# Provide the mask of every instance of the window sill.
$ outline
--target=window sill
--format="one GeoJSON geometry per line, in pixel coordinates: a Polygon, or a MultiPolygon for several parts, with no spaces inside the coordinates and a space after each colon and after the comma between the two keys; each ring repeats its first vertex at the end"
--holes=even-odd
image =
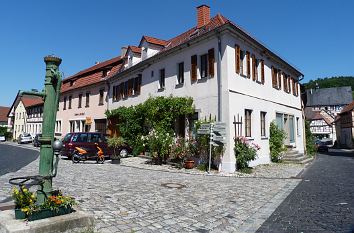
{"type": "Polygon", "coordinates": [[[262,81],[256,80],[256,83],[259,84],[263,85],[265,83],[260,82],[262,81]]]}
{"type": "Polygon", "coordinates": [[[261,135],[261,140],[268,140],[268,137],[262,136],[261,135]]]}
{"type": "Polygon", "coordinates": [[[203,83],[207,82],[207,79],[209,78],[205,77],[201,77],[203,78],[199,78],[197,81],[197,83],[203,83]]]}
{"type": "Polygon", "coordinates": [[[90,106],[86,105],[85,108],[88,108],[90,106]]]}
{"type": "Polygon", "coordinates": [[[161,88],[160,89],[159,87],[158,92],[162,92],[166,89],[163,87],[161,88]]]}
{"type": "Polygon", "coordinates": [[[176,84],[175,87],[176,88],[182,88],[184,84],[185,83],[178,83],[180,84],[176,84]]]}
{"type": "Polygon", "coordinates": [[[254,138],[250,137],[245,137],[246,139],[250,141],[254,141],[254,138]]]}
{"type": "Polygon", "coordinates": [[[99,103],[98,106],[103,106],[104,104],[103,103],[99,103]]]}

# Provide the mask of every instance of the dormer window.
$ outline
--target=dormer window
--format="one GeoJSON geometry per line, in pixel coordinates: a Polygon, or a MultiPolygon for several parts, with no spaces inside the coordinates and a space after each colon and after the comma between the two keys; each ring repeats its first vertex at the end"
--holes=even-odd
{"type": "Polygon", "coordinates": [[[110,70],[103,70],[103,77],[106,77],[110,72],[110,70]]]}
{"type": "Polygon", "coordinates": [[[74,82],[73,80],[70,80],[70,84],[69,82],[70,86],[73,86],[74,82]]]}
{"type": "Polygon", "coordinates": [[[147,58],[147,55],[148,47],[143,47],[142,52],[142,58],[143,60],[147,58]]]}
{"type": "Polygon", "coordinates": [[[128,66],[131,67],[133,64],[133,56],[129,56],[128,62],[128,66]]]}

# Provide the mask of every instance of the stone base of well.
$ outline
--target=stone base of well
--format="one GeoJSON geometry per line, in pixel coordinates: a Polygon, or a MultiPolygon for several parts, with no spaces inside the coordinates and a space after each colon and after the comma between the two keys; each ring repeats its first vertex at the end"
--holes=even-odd
{"type": "Polygon", "coordinates": [[[94,228],[94,217],[90,214],[79,210],[75,212],[68,214],[29,222],[22,220],[16,220],[15,218],[14,209],[10,210],[0,211],[0,233],[46,233],[51,232],[55,233],[64,232],[71,232],[74,230],[76,231],[81,229],[94,228]]]}

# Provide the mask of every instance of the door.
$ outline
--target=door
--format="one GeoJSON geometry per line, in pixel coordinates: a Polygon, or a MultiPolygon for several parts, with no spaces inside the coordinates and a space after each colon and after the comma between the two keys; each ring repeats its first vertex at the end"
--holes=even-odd
{"type": "Polygon", "coordinates": [[[293,116],[289,116],[289,139],[290,143],[295,143],[295,131],[294,126],[295,126],[294,122],[294,118],[293,116]]]}

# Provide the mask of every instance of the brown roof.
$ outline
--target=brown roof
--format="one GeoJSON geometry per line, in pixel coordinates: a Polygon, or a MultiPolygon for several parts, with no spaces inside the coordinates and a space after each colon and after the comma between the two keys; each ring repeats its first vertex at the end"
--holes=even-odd
{"type": "Polygon", "coordinates": [[[142,54],[141,53],[141,48],[139,47],[130,45],[131,46],[128,46],[127,52],[129,49],[134,53],[142,54]]]}
{"type": "Polygon", "coordinates": [[[44,103],[41,97],[34,97],[36,96],[30,97],[26,96],[22,96],[20,99],[23,103],[26,108],[29,107],[43,104],[44,103]]]}
{"type": "Polygon", "coordinates": [[[61,89],[61,93],[71,90],[87,86],[104,81],[119,70],[121,68],[122,64],[121,65],[122,60],[120,56],[119,56],[96,65],[82,71],[64,80],[63,81],[61,89]],[[103,71],[105,67],[110,67],[111,69],[109,73],[106,77],[103,77],[103,71]]]}
{"type": "Polygon", "coordinates": [[[0,122],[7,122],[7,115],[10,110],[10,107],[6,107],[0,106],[0,122]]]}
{"type": "Polygon", "coordinates": [[[354,109],[354,101],[344,107],[341,112],[340,114],[348,112],[354,109]]]}
{"type": "Polygon", "coordinates": [[[162,46],[166,46],[168,43],[168,41],[152,37],[148,36],[143,36],[142,40],[144,39],[149,43],[162,46]]]}

